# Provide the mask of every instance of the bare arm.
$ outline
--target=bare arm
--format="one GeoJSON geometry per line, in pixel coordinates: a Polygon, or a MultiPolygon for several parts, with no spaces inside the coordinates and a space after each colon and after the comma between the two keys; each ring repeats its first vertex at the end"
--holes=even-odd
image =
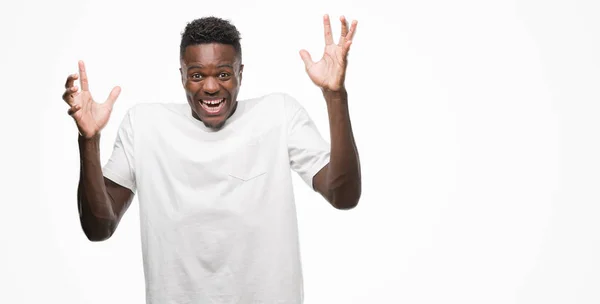
{"type": "Polygon", "coordinates": [[[345,16],[340,18],[342,25],[341,36],[338,44],[334,44],[330,24],[329,15],[323,17],[326,47],[322,59],[317,62],[313,62],[309,53],[305,50],[301,50],[300,54],[305,64],[306,70],[310,78],[322,91],[326,101],[329,119],[331,150],[329,163],[313,177],[313,187],[330,203],[337,209],[351,209],[357,205],[361,194],[361,180],[360,163],[351,125],[348,108],[348,95],[344,85],[347,62],[347,56],[357,24],[355,20],[349,29],[345,16]]]}
{"type": "Polygon", "coordinates": [[[90,241],[102,241],[110,238],[116,229],[120,220],[132,201],[134,194],[131,190],[117,184],[103,176],[100,161],[99,145],[100,135],[89,139],[79,135],[80,167],[80,177],[77,195],[78,205],[81,225],[84,232],[90,241]]]}
{"type": "Polygon", "coordinates": [[[86,236],[93,241],[100,241],[108,239],[114,232],[122,216],[130,204],[134,195],[130,190],[104,178],[101,167],[99,146],[100,140],[100,132],[107,123],[114,104],[120,92],[120,87],[114,87],[105,103],[98,103],[94,101],[89,90],[88,79],[84,63],[79,61],[79,73],[68,76],[65,86],[65,91],[62,98],[69,106],[68,114],[75,120],[79,133],[80,171],[80,177],[77,194],[78,205],[81,225],[86,236]],[[74,83],[76,79],[80,79],[81,91],[74,83]]]}
{"type": "Polygon", "coordinates": [[[317,173],[313,179],[314,188],[337,209],[351,209],[357,205],[361,194],[361,178],[360,165],[358,153],[354,139],[348,109],[347,96],[346,92],[324,92],[329,116],[331,146],[330,163],[317,173]]]}

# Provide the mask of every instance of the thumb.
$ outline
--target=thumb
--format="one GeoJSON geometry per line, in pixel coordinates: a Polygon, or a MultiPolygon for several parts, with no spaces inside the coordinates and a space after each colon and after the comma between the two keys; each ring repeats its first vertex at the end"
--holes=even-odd
{"type": "Polygon", "coordinates": [[[312,66],[314,63],[312,60],[311,56],[308,51],[307,51],[303,49],[300,51],[300,55],[305,65],[306,70],[309,70],[312,66]]]}
{"type": "Polygon", "coordinates": [[[116,101],[121,91],[121,87],[117,86],[113,88],[106,102],[112,107],[116,101]]]}

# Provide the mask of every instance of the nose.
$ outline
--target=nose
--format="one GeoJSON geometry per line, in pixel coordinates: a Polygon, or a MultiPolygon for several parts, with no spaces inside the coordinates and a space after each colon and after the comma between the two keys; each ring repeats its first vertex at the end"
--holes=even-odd
{"type": "Polygon", "coordinates": [[[219,86],[218,81],[213,78],[215,77],[208,77],[205,81],[204,83],[203,90],[206,94],[211,95],[217,94],[219,91],[219,86]]]}

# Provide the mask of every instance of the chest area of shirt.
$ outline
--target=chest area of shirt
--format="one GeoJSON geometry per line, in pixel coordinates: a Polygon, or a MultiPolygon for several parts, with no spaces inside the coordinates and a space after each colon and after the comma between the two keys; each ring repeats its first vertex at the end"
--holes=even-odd
{"type": "Polygon", "coordinates": [[[138,158],[140,162],[139,167],[143,174],[161,174],[166,175],[184,185],[198,189],[219,187],[226,191],[226,184],[244,183],[269,173],[286,164],[287,154],[287,148],[284,135],[279,127],[255,132],[249,132],[218,140],[205,140],[194,138],[193,134],[179,133],[173,131],[169,133],[164,132],[155,136],[149,136],[141,147],[138,158]]]}

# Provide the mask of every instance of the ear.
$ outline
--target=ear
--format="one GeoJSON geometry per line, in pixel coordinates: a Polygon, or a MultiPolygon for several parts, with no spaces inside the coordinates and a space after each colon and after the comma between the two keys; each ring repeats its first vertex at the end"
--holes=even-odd
{"type": "Polygon", "coordinates": [[[182,84],[185,88],[185,81],[183,72],[182,68],[179,68],[181,79],[182,84]]]}
{"type": "Polygon", "coordinates": [[[244,65],[242,64],[241,63],[239,70],[239,82],[240,86],[242,82],[242,77],[244,65]]]}

